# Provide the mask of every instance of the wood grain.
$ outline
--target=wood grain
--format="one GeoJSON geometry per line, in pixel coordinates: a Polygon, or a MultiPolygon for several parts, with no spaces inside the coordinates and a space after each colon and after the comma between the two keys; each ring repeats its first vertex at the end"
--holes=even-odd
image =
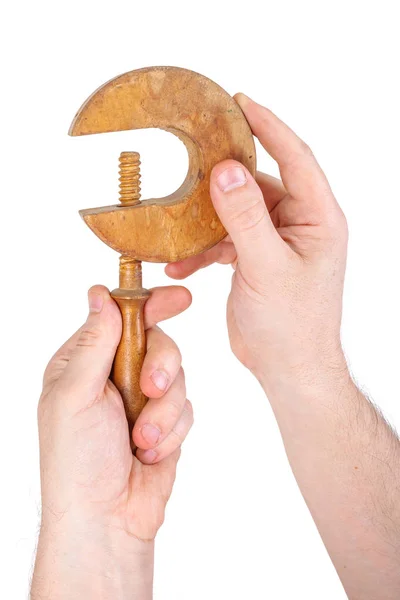
{"type": "Polygon", "coordinates": [[[140,387],[140,375],[146,351],[146,341],[143,315],[144,305],[150,294],[148,290],[142,288],[141,263],[129,257],[120,256],[120,275],[119,288],[112,291],[111,295],[117,303],[121,311],[123,327],[121,339],[115,357],[111,374],[111,378],[119,391],[123,401],[130,431],[147,400],[140,387]]]}
{"type": "Polygon", "coordinates": [[[126,73],[103,85],[87,99],[74,118],[69,134],[75,136],[133,129],[160,128],[175,134],[186,146],[189,156],[189,166],[186,178],[180,188],[167,197],[140,201],[139,154],[130,152],[122,153],[120,159],[120,204],[82,210],[80,213],[86,223],[101,240],[120,253],[120,286],[111,293],[121,311],[123,322],[123,332],[113,365],[112,378],[122,396],[130,429],[147,400],[140,389],[140,374],[145,354],[146,343],[143,320],[143,308],[150,293],[142,287],[141,261],[160,262],[174,262],[202,252],[219,242],[226,233],[212,205],[209,190],[211,170],[220,161],[230,158],[240,161],[254,176],[256,167],[256,152],[251,130],[239,106],[220,86],[198,73],[174,67],[151,67],[126,73]]]}
{"type": "Polygon", "coordinates": [[[188,70],[171,67],[155,67],[129,72],[112,80],[100,88],[86,101],[77,114],[70,128],[70,134],[74,136],[131,129],[160,128],[177,135],[186,146],[189,156],[189,166],[187,176],[181,187],[171,195],[163,198],[142,200],[139,205],[123,207],[109,206],[84,210],[80,213],[89,227],[106,243],[119,252],[141,260],[153,262],[173,262],[204,251],[225,237],[226,233],[213,207],[209,192],[210,173],[213,167],[223,159],[231,158],[242,162],[254,175],[256,163],[254,140],[249,126],[240,108],[231,96],[215,83],[203,76],[188,70]]]}

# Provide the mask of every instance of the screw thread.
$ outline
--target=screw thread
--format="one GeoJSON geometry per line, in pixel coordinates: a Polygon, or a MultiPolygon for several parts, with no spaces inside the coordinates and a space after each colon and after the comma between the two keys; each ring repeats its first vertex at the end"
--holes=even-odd
{"type": "Polygon", "coordinates": [[[140,155],[136,152],[121,152],[119,159],[120,175],[119,179],[120,183],[120,204],[126,206],[134,205],[140,202],[140,155]]]}

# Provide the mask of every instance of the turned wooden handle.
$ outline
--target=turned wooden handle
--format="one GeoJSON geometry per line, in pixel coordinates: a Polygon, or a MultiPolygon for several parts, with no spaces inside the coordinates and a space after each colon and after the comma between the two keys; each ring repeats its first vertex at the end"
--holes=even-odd
{"type": "Polygon", "coordinates": [[[136,290],[120,289],[114,290],[111,295],[117,303],[121,311],[123,328],[120,343],[117,349],[111,373],[111,378],[122,396],[130,431],[144,406],[147,400],[140,388],[140,375],[146,351],[146,339],[143,314],[144,305],[150,294],[147,290],[141,288],[136,290]]]}

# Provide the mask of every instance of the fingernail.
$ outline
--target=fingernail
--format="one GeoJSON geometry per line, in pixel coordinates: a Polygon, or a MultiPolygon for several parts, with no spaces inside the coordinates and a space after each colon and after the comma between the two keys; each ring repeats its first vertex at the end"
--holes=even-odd
{"type": "Polygon", "coordinates": [[[89,309],[91,313],[98,313],[102,310],[103,304],[103,299],[102,295],[99,294],[94,292],[89,292],[88,295],[89,309]]]}
{"type": "Polygon", "coordinates": [[[145,451],[141,453],[141,461],[146,463],[149,464],[153,463],[157,456],[157,453],[153,450],[149,449],[151,450],[145,450],[145,451]]]}
{"type": "Polygon", "coordinates": [[[168,384],[169,380],[168,376],[166,372],[160,369],[155,371],[152,373],[151,378],[154,384],[160,391],[164,391],[166,388],[168,384]]]}
{"type": "Polygon", "coordinates": [[[225,193],[234,189],[245,185],[247,180],[245,171],[239,167],[233,167],[223,171],[217,178],[217,184],[221,191],[225,193]]]}
{"type": "Polygon", "coordinates": [[[146,442],[152,445],[155,445],[158,441],[160,437],[161,433],[161,432],[158,428],[153,425],[149,423],[147,423],[141,427],[141,433],[146,442]]]}

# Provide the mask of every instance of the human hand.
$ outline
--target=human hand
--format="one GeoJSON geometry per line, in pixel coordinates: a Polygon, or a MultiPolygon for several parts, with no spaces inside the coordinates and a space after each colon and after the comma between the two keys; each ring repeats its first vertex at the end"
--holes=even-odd
{"type": "Polygon", "coordinates": [[[87,321],[60,349],[51,360],[45,372],[43,390],[38,409],[42,495],[42,524],[33,586],[50,585],[49,579],[58,580],[57,591],[53,589],[50,597],[101,597],[101,586],[88,581],[76,581],[78,591],[72,596],[71,587],[81,571],[94,573],[103,581],[104,571],[110,573],[114,564],[117,573],[112,573],[117,584],[121,571],[130,576],[143,567],[147,574],[138,576],[138,582],[126,587],[126,597],[132,597],[133,590],[143,598],[150,592],[138,587],[144,581],[151,580],[153,539],[164,518],[164,510],[172,489],[181,444],[190,429],[193,419],[191,404],[187,401],[180,353],[174,342],[157,327],[156,323],[178,314],[191,305],[190,293],[184,288],[176,286],[154,289],[145,307],[144,315],[147,332],[147,351],[141,375],[141,389],[150,399],[135,424],[132,434],[133,440],[138,449],[134,457],[131,451],[128,427],[120,394],[108,378],[121,333],[120,311],[105,287],[96,286],[89,291],[90,311],[87,321]],[[64,572],[68,590],[66,596],[60,595],[64,572]],[[83,596],[89,583],[98,595],[83,596]],[[54,557],[60,557],[60,565],[54,557]]]}
{"type": "Polygon", "coordinates": [[[352,381],[340,343],[340,327],[347,244],[347,227],[345,218],[324,175],[307,145],[273,114],[241,94],[237,98],[254,133],[267,151],[278,163],[282,181],[258,172],[256,182],[241,164],[231,160],[218,164],[213,170],[210,190],[213,204],[230,237],[202,255],[165,267],[171,277],[182,278],[213,262],[231,263],[235,269],[227,309],[229,335],[233,352],[259,379],[271,403],[293,473],[349,598],[396,599],[400,597],[399,554],[400,511],[398,500],[398,470],[400,446],[398,437],[379,412],[352,381]]]}
{"type": "Polygon", "coordinates": [[[256,136],[267,151],[278,162],[282,181],[258,172],[256,181],[240,163],[229,159],[219,164],[212,171],[210,191],[214,206],[229,235],[215,247],[198,256],[167,265],[166,273],[173,278],[181,279],[214,262],[233,265],[234,271],[227,309],[228,329],[232,350],[240,361],[254,373],[268,391],[273,389],[284,379],[308,377],[323,363],[342,367],[343,361],[340,340],[341,307],[347,243],[347,227],[345,218],[322,171],[308,146],[272,113],[239,93],[236,98],[256,136]]]}

